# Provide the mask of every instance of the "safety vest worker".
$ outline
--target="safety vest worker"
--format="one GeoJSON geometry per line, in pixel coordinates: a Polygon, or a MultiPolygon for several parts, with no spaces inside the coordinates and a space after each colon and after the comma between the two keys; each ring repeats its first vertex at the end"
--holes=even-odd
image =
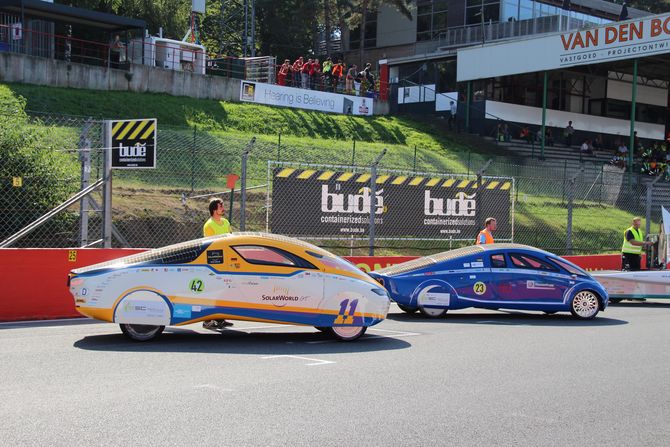
{"type": "Polygon", "coordinates": [[[494,239],[491,233],[496,230],[497,226],[497,222],[495,218],[490,217],[485,220],[485,228],[479,232],[478,237],[477,235],[476,245],[490,244],[494,244],[494,239]]]}
{"type": "Polygon", "coordinates": [[[203,235],[204,237],[230,233],[231,231],[231,227],[229,221],[223,217],[224,212],[225,212],[222,199],[215,198],[210,201],[209,205],[210,217],[203,226],[203,235]]]}
{"type": "Polygon", "coordinates": [[[622,249],[622,253],[627,253],[640,255],[642,253],[643,243],[643,234],[641,229],[636,229],[633,225],[624,231],[624,235],[622,249]],[[627,239],[628,232],[631,232],[634,241],[640,242],[642,245],[634,245],[627,239]]]}
{"type": "Polygon", "coordinates": [[[637,271],[641,269],[641,255],[643,247],[644,247],[650,244],[649,242],[644,242],[644,236],[642,230],[640,229],[641,219],[638,217],[634,217],[632,223],[633,225],[624,231],[624,235],[622,249],[622,270],[637,271]]]}

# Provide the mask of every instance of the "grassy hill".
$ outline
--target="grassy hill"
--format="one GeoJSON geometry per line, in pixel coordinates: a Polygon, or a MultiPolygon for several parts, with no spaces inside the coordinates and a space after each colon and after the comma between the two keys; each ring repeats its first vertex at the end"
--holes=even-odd
{"type": "MultiPolygon", "coordinates": [[[[154,171],[115,171],[115,220],[134,245],[156,246],[198,236],[207,197],[189,199],[195,196],[224,190],[226,173],[239,172],[240,155],[252,136],[258,138],[249,160],[249,185],[261,187],[251,192],[249,197],[253,211],[248,219],[250,229],[265,229],[265,191],[262,186],[267,183],[267,159],[308,163],[367,166],[385,147],[388,151],[382,162],[381,167],[422,172],[471,173],[491,156],[491,149],[466,137],[446,132],[444,119],[397,117],[356,117],[282,108],[153,94],[94,91],[41,87],[19,84],[0,84],[0,100],[23,96],[29,113],[45,118],[34,125],[49,127],[56,147],[76,148],[82,119],[157,117],[159,124],[159,164],[154,171]],[[50,116],[71,115],[76,125],[61,118],[55,121],[50,116]],[[171,222],[177,226],[175,231],[158,230],[171,222]]],[[[541,180],[521,189],[522,200],[515,202],[515,241],[561,252],[565,245],[567,209],[560,195],[552,192],[563,185],[558,180],[542,177],[544,173],[525,170],[541,180]]],[[[575,209],[573,227],[575,238],[573,245],[578,251],[597,253],[618,249],[620,232],[630,223],[631,212],[588,201],[575,209]]],[[[424,254],[449,248],[448,242],[379,242],[387,247],[386,253],[424,254]]],[[[363,254],[365,250],[352,250],[342,247],[338,252],[363,254]]]]}

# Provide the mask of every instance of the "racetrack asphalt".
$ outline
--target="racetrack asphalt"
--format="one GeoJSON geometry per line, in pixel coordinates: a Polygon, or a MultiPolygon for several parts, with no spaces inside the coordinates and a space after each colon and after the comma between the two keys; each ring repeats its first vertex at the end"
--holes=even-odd
{"type": "Polygon", "coordinates": [[[500,312],[466,309],[436,320],[404,314],[394,304],[387,320],[369,330],[363,338],[351,343],[337,342],[308,327],[239,322],[221,334],[202,329],[200,324],[168,329],[158,340],[142,344],[127,340],[116,325],[87,320],[0,324],[0,436],[3,445],[52,445],[75,446],[107,445],[328,446],[357,445],[371,446],[488,445],[579,446],[589,445],[670,446],[670,303],[656,302],[613,305],[593,321],[577,321],[568,314],[545,315],[537,313],[500,312]]]}

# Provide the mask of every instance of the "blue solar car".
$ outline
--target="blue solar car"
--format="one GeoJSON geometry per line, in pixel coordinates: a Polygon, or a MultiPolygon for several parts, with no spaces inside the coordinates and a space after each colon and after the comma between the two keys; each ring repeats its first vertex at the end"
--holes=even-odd
{"type": "Polygon", "coordinates": [[[470,246],[416,259],[370,273],[388,290],[390,296],[404,312],[413,313],[418,310],[428,317],[442,317],[448,310],[472,307],[490,309],[504,309],[542,311],[548,314],[565,311],[580,319],[591,319],[608,306],[608,295],[605,289],[585,271],[568,261],[548,252],[524,245],[503,243],[497,244],[470,246]]]}

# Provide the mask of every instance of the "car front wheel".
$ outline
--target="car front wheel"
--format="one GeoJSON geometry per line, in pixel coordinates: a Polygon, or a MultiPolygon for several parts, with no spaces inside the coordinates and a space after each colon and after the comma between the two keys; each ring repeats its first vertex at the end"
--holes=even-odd
{"type": "Polygon", "coordinates": [[[144,325],[136,324],[120,324],[121,330],[124,334],[132,340],[138,342],[143,342],[151,340],[159,336],[164,330],[165,326],[144,325]]]}
{"type": "Polygon", "coordinates": [[[573,297],[570,310],[573,315],[574,316],[580,319],[593,319],[599,311],[599,300],[596,294],[587,290],[579,292],[573,297]]]}
{"type": "Polygon", "coordinates": [[[367,328],[366,326],[336,326],[329,328],[327,328],[329,333],[336,338],[342,341],[353,341],[359,338],[366,332],[367,328]]]}

